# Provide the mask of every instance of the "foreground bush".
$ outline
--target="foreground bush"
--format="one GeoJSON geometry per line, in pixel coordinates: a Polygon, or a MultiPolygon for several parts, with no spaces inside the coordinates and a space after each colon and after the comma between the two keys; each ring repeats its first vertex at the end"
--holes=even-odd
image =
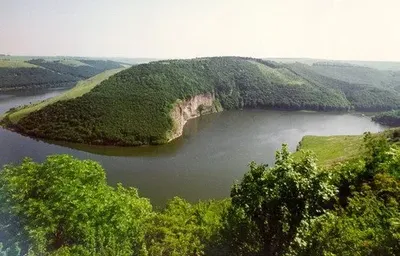
{"type": "Polygon", "coordinates": [[[26,158],[20,166],[9,165],[4,167],[0,177],[1,225],[10,240],[17,240],[30,245],[29,249],[34,253],[39,255],[60,250],[70,252],[79,255],[120,255],[143,254],[144,224],[153,212],[149,200],[139,197],[136,189],[131,188],[127,189],[120,186],[113,188],[106,184],[105,173],[101,166],[97,163],[92,161],[81,161],[65,155],[48,157],[44,163],[38,164],[26,158]]]}

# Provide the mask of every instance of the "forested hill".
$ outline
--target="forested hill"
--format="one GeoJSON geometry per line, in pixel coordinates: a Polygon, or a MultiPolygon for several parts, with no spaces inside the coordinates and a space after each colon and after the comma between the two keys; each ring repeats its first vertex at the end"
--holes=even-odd
{"type": "MultiPolygon", "coordinates": [[[[346,91],[348,84],[320,75],[308,69],[301,70],[295,66],[283,65],[263,60],[234,57],[216,57],[185,60],[168,60],[134,66],[111,77],[83,96],[75,99],[56,103],[30,114],[11,126],[22,133],[37,137],[59,140],[97,144],[134,145],[164,143],[170,140],[169,134],[175,125],[171,117],[171,112],[177,100],[184,100],[200,94],[211,93],[215,96],[215,103],[226,109],[253,108],[273,108],[280,109],[329,111],[334,110],[348,110],[355,106],[358,109],[384,109],[399,108],[400,97],[391,91],[375,88],[367,92],[372,95],[364,105],[346,91]]],[[[355,93],[363,92],[362,87],[358,88],[354,87],[355,93]]]]}
{"type": "Polygon", "coordinates": [[[318,63],[311,66],[299,63],[293,64],[287,64],[287,67],[297,74],[314,83],[326,86],[342,92],[350,103],[353,109],[360,111],[381,111],[395,109],[399,108],[400,102],[400,72],[382,71],[365,67],[345,65],[337,65],[318,63]]]}
{"type": "Polygon", "coordinates": [[[0,91],[4,90],[21,89],[59,87],[72,86],[78,81],[94,76],[106,70],[115,69],[121,67],[121,64],[113,61],[99,60],[89,60],[81,59],[77,60],[72,58],[55,60],[51,59],[47,60],[43,59],[19,60],[20,59],[6,59],[4,58],[0,60],[0,91]]]}

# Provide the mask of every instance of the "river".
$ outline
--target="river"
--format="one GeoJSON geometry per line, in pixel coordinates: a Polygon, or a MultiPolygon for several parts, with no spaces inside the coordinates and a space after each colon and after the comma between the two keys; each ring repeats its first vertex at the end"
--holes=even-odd
{"type": "MultiPolygon", "coordinates": [[[[221,198],[229,196],[231,186],[235,180],[240,179],[247,170],[247,164],[253,160],[264,163],[273,164],[275,151],[280,148],[282,143],[287,143],[291,150],[295,150],[298,143],[304,135],[322,135],[361,134],[366,131],[376,132],[381,131],[384,127],[371,121],[368,117],[352,114],[278,111],[262,110],[245,110],[241,111],[227,111],[198,118],[189,121],[184,128],[184,136],[166,145],[134,148],[125,148],[79,145],[68,143],[42,141],[26,137],[0,128],[0,166],[9,163],[18,163],[25,157],[29,157],[37,161],[43,161],[49,154],[69,154],[81,159],[92,159],[101,163],[106,171],[109,185],[120,183],[124,185],[137,187],[141,196],[149,197],[154,205],[161,206],[165,204],[166,200],[175,196],[179,196],[193,202],[200,199],[221,198]]],[[[43,90],[33,92],[0,94],[0,113],[19,105],[27,104],[60,94],[63,90],[43,90]]]]}

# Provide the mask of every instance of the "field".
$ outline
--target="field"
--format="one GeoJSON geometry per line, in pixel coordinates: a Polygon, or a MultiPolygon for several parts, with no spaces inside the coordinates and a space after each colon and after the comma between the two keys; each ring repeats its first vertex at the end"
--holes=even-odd
{"type": "Polygon", "coordinates": [[[363,135],[344,135],[340,136],[304,136],[299,145],[298,152],[295,153],[295,157],[298,158],[302,154],[299,150],[308,150],[313,151],[316,156],[318,160],[318,164],[324,166],[331,166],[339,162],[346,161],[358,156],[362,153],[363,147],[363,135]]]}
{"type": "Polygon", "coordinates": [[[0,59],[0,68],[37,68],[38,66],[31,64],[21,60],[16,60],[0,59]]]}
{"type": "Polygon", "coordinates": [[[267,79],[273,83],[277,84],[298,85],[307,84],[307,81],[300,77],[295,74],[289,70],[285,68],[272,68],[255,61],[248,61],[251,63],[257,65],[260,70],[265,76],[267,79]]]}
{"type": "Polygon", "coordinates": [[[12,123],[18,122],[19,120],[27,115],[44,107],[59,101],[63,101],[79,97],[88,92],[101,82],[105,80],[112,75],[118,72],[123,70],[125,68],[121,68],[115,69],[105,71],[97,75],[86,80],[81,81],[77,83],[75,87],[58,96],[48,99],[44,101],[19,108],[7,115],[12,123]]]}

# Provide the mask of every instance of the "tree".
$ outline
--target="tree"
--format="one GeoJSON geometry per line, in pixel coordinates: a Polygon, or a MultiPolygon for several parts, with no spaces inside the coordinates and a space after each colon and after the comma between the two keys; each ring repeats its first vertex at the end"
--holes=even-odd
{"type": "Polygon", "coordinates": [[[119,184],[116,189],[107,185],[104,171],[98,163],[88,160],[82,161],[66,155],[49,156],[43,164],[36,163],[29,159],[25,159],[21,165],[6,165],[0,175],[0,226],[3,232],[9,235],[10,240],[15,239],[23,244],[29,244],[33,253],[42,255],[51,252],[69,252],[80,255],[136,255],[145,254],[143,226],[152,213],[149,201],[139,197],[136,189],[130,188],[124,188],[119,184]]]}
{"type": "Polygon", "coordinates": [[[181,255],[215,255],[212,253],[205,253],[211,243],[214,243],[219,230],[222,225],[222,212],[225,211],[229,202],[228,200],[201,202],[195,204],[191,204],[178,197],[176,197],[169,201],[165,209],[154,216],[148,224],[146,235],[146,241],[149,254],[153,256],[172,255],[180,256],[181,255]]]}
{"type": "Polygon", "coordinates": [[[308,225],[299,230],[297,238],[298,243],[293,245],[288,255],[305,256],[334,255],[352,256],[355,255],[370,255],[391,256],[400,255],[400,181],[388,174],[377,174],[372,181],[368,183],[364,183],[358,191],[353,191],[345,207],[339,207],[324,214],[311,221],[308,225]]]}
{"type": "Polygon", "coordinates": [[[362,157],[340,166],[333,170],[338,178],[336,182],[339,189],[339,200],[335,207],[300,228],[296,239],[296,243],[292,245],[288,255],[304,256],[335,255],[385,255],[389,256],[400,255],[400,182],[399,178],[400,168],[400,151],[397,145],[389,144],[390,140],[396,139],[397,136],[394,131],[387,131],[385,136],[367,133],[364,138],[366,151],[362,157]]]}
{"type": "Polygon", "coordinates": [[[232,210],[250,221],[252,225],[256,227],[252,232],[258,232],[260,241],[253,241],[262,247],[257,249],[261,255],[271,255],[269,256],[281,255],[286,252],[296,235],[299,227],[305,222],[317,216],[321,215],[324,211],[323,206],[335,196],[336,192],[336,188],[330,182],[330,174],[318,169],[315,163],[315,159],[309,154],[305,154],[303,158],[299,161],[294,161],[286,145],[283,145],[282,150],[277,152],[275,166],[270,168],[265,165],[258,165],[253,162],[250,165],[250,170],[244,177],[242,181],[234,186],[231,192],[232,202],[232,210]]]}

